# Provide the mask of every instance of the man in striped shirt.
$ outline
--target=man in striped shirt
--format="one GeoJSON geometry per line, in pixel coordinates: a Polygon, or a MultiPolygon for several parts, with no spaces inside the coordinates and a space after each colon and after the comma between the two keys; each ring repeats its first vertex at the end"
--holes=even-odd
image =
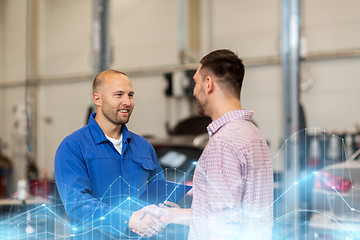
{"type": "Polygon", "coordinates": [[[215,50],[201,59],[201,64],[193,78],[195,85],[193,93],[198,103],[199,114],[211,117],[212,121],[207,128],[210,139],[199,160],[194,174],[193,185],[193,201],[191,209],[168,208],[163,218],[166,223],[173,223],[190,224],[189,240],[230,239],[271,239],[273,210],[273,174],[271,156],[265,139],[260,131],[251,121],[253,112],[243,109],[240,100],[240,95],[245,69],[241,59],[234,52],[227,50],[215,50]]]}
{"type": "Polygon", "coordinates": [[[194,76],[195,86],[193,95],[197,98],[199,114],[211,117],[213,121],[207,128],[210,139],[199,160],[194,175],[194,198],[193,198],[189,239],[253,239],[271,239],[273,203],[273,174],[271,156],[265,139],[257,127],[250,120],[254,112],[242,109],[240,95],[245,69],[241,59],[234,53],[228,50],[217,50],[207,55],[200,61],[201,65],[194,76]]]}

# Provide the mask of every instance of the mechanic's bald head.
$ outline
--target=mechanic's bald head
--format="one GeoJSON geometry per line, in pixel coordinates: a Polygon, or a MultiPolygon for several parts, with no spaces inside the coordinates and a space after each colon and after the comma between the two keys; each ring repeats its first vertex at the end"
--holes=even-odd
{"type": "Polygon", "coordinates": [[[125,75],[125,76],[127,75],[123,72],[115,70],[113,70],[109,69],[111,70],[106,70],[96,75],[93,81],[93,94],[96,93],[101,93],[104,82],[106,76],[110,74],[118,74],[125,75]]]}

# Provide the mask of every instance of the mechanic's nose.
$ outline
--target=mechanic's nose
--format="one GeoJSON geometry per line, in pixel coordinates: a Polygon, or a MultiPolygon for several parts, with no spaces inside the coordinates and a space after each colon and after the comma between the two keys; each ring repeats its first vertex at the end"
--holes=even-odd
{"type": "Polygon", "coordinates": [[[124,96],[122,100],[122,103],[127,106],[129,106],[131,104],[131,100],[129,96],[124,96]]]}

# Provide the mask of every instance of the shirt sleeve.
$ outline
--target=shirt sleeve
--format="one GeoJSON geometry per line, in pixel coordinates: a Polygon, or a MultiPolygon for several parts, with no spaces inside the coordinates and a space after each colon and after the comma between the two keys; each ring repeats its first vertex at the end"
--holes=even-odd
{"type": "Polygon", "coordinates": [[[112,235],[119,236],[126,233],[128,222],[133,212],[128,209],[119,209],[109,205],[96,198],[91,195],[92,190],[85,163],[80,150],[75,143],[64,141],[60,145],[55,156],[55,173],[56,185],[69,219],[72,226],[72,235],[77,234],[83,234],[94,229],[105,232],[112,235]]]}

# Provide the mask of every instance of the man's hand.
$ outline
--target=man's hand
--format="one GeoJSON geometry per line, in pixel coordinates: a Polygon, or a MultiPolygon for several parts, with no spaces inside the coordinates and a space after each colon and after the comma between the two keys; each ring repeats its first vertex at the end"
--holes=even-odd
{"type": "Polygon", "coordinates": [[[191,213],[191,209],[182,209],[175,203],[167,201],[163,202],[165,203],[159,204],[159,207],[155,205],[151,205],[143,208],[144,209],[139,210],[140,216],[140,218],[144,217],[146,214],[150,214],[159,219],[165,227],[165,225],[172,223],[176,224],[189,225],[190,221],[191,213]]]}
{"type": "Polygon", "coordinates": [[[150,237],[154,235],[163,230],[163,229],[166,225],[159,218],[161,215],[160,211],[159,213],[160,208],[155,205],[149,205],[133,213],[130,219],[128,227],[134,232],[142,236],[149,237],[150,237]]]}
{"type": "Polygon", "coordinates": [[[139,209],[140,218],[143,218],[146,214],[150,214],[157,218],[165,225],[172,223],[173,218],[175,218],[174,214],[177,213],[172,210],[169,209],[178,209],[181,207],[175,203],[168,201],[163,202],[165,203],[160,203],[158,206],[154,205],[150,205],[145,207],[140,210],[139,209]]]}
{"type": "Polygon", "coordinates": [[[191,209],[182,209],[176,204],[168,201],[158,205],[161,207],[154,205],[150,205],[143,208],[133,213],[130,219],[129,224],[129,228],[134,232],[142,236],[150,237],[160,232],[165,228],[167,224],[172,223],[185,225],[189,225],[190,221],[191,209]]]}

